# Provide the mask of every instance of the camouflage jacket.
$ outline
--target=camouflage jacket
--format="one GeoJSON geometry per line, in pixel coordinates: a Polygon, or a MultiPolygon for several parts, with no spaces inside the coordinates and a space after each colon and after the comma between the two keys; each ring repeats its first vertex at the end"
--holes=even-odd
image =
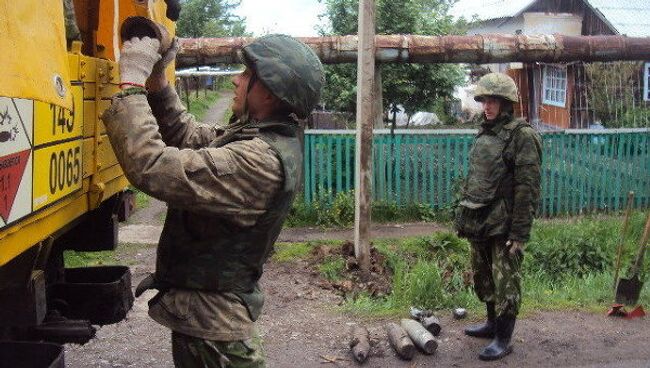
{"type": "MultiPolygon", "coordinates": [[[[245,227],[253,225],[266,211],[275,193],[282,187],[283,175],[281,164],[269,145],[259,138],[233,142],[217,148],[207,147],[216,139],[225,133],[224,129],[197,123],[192,115],[186,112],[173,88],[169,87],[155,94],[117,97],[103,116],[111,143],[125,174],[132,184],[152,196],[168,203],[170,208],[190,211],[198,215],[220,216],[237,226],[245,227]]],[[[150,305],[150,317],[175,331],[202,338],[217,340],[242,340],[250,337],[253,331],[253,321],[243,300],[235,293],[176,289],[172,288],[150,305]]]]}
{"type": "Polygon", "coordinates": [[[470,153],[470,168],[463,190],[463,197],[457,212],[456,226],[461,236],[475,239],[500,235],[506,235],[509,239],[525,242],[529,239],[533,218],[537,208],[540,194],[542,146],[538,133],[524,121],[513,120],[511,114],[502,114],[493,122],[483,122],[470,153]]]}
{"type": "Polygon", "coordinates": [[[233,142],[223,147],[208,148],[211,142],[224,133],[224,129],[205,124],[198,124],[192,115],[186,112],[173,88],[169,87],[157,94],[151,94],[148,101],[146,95],[135,95],[114,99],[112,105],[103,115],[103,120],[107,127],[107,132],[118,160],[126,176],[135,187],[175,208],[211,215],[223,216],[241,226],[252,226],[258,217],[264,213],[271,198],[281,186],[283,180],[281,164],[269,145],[260,139],[233,142]]]}

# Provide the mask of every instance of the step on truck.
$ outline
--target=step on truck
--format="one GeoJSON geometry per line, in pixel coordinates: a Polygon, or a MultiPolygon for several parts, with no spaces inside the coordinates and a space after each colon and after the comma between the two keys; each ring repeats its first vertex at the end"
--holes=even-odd
{"type": "MultiPolygon", "coordinates": [[[[106,266],[75,268],[64,268],[64,250],[87,251],[111,250],[116,249],[118,222],[125,220],[133,208],[134,196],[114,154],[100,117],[119,88],[118,60],[121,42],[120,29],[125,20],[135,16],[144,17],[161,25],[170,35],[174,34],[174,20],[178,15],[178,1],[148,0],[0,0],[3,4],[0,25],[0,175],[0,365],[16,367],[60,367],[64,366],[62,342],[84,343],[94,336],[95,326],[115,323],[125,318],[133,303],[129,269],[122,266],[106,266]]],[[[168,71],[173,78],[173,66],[168,71]]]]}

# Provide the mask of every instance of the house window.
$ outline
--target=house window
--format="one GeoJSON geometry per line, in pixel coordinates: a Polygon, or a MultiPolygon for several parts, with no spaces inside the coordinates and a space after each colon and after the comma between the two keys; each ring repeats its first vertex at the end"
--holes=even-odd
{"type": "Polygon", "coordinates": [[[650,101],[650,61],[649,61],[645,63],[643,70],[645,70],[645,72],[643,75],[643,99],[646,101],[650,101]]]}
{"type": "Polygon", "coordinates": [[[549,105],[561,107],[565,107],[567,84],[567,72],[565,68],[556,67],[556,66],[545,65],[543,71],[543,103],[549,105]]]}

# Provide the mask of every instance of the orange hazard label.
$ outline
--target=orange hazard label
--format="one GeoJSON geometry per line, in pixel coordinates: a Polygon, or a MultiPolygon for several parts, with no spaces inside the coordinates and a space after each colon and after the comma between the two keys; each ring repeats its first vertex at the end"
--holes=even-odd
{"type": "Polygon", "coordinates": [[[0,216],[4,222],[8,222],[9,215],[13,206],[15,198],[31,153],[30,149],[25,151],[19,152],[6,156],[0,158],[0,216]]]}

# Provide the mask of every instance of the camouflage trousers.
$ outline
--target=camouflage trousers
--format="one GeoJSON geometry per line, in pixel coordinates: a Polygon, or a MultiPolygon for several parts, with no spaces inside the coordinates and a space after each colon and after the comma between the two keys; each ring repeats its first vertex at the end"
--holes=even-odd
{"type": "Polygon", "coordinates": [[[474,291],[482,302],[494,302],[497,316],[504,315],[517,316],[521,301],[521,265],[524,255],[510,255],[505,237],[492,237],[485,239],[471,241],[471,260],[473,271],[474,291]]]}
{"type": "Polygon", "coordinates": [[[243,341],[219,341],[207,340],[190,336],[176,332],[172,332],[172,349],[174,364],[176,368],[265,368],[264,352],[262,348],[261,339],[257,334],[251,339],[243,341]]]}

